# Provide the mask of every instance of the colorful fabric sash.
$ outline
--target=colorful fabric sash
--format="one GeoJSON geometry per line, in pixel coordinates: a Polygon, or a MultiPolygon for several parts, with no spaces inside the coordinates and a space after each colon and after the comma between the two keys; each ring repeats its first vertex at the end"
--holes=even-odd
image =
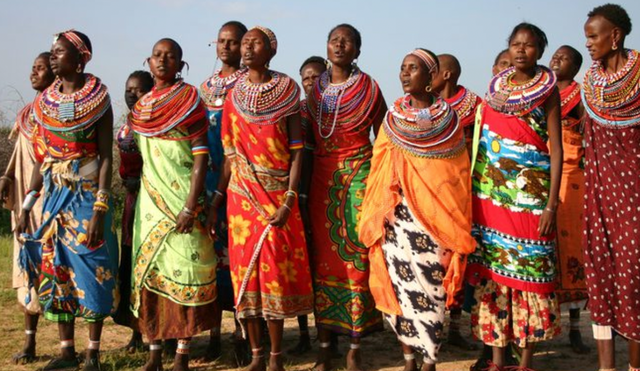
{"type": "Polygon", "coordinates": [[[154,87],[151,91],[139,99],[131,111],[129,117],[131,127],[136,133],[146,137],[157,137],[169,140],[190,140],[203,134],[208,129],[205,124],[197,132],[189,133],[190,127],[205,118],[205,110],[196,88],[179,80],[169,88],[158,90],[154,87]],[[173,129],[177,129],[179,133],[172,132],[173,129]]]}
{"type": "Polygon", "coordinates": [[[627,50],[628,61],[622,69],[614,74],[608,74],[604,69],[601,61],[595,61],[585,75],[583,84],[582,97],[587,114],[601,125],[616,128],[621,128],[634,126],[640,123],[640,66],[639,53],[634,50],[627,50]]]}

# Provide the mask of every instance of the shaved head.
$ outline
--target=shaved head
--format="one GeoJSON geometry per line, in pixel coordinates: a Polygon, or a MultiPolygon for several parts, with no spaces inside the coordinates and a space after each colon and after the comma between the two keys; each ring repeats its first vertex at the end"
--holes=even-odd
{"type": "Polygon", "coordinates": [[[439,61],[441,71],[449,71],[451,75],[450,79],[454,81],[456,84],[461,74],[461,66],[457,58],[450,54],[441,54],[437,56],[439,61]]]}

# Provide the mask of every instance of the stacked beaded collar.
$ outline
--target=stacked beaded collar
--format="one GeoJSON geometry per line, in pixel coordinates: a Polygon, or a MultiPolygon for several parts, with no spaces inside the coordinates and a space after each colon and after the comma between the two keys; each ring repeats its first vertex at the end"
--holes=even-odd
{"type": "Polygon", "coordinates": [[[16,118],[16,122],[15,124],[19,131],[27,140],[31,141],[31,140],[35,126],[35,122],[32,109],[34,104],[31,102],[21,109],[16,118]]]}
{"type": "Polygon", "coordinates": [[[576,82],[572,80],[572,83],[561,91],[560,90],[561,108],[561,115],[563,126],[567,126],[568,120],[564,120],[569,114],[580,102],[581,97],[580,90],[581,92],[580,85],[576,82]]]}
{"type": "Polygon", "coordinates": [[[339,85],[330,83],[331,70],[324,71],[316,83],[308,103],[310,112],[317,124],[320,137],[326,140],[335,133],[358,131],[368,129],[368,125],[361,125],[370,115],[378,100],[379,90],[376,83],[371,77],[354,67],[348,79],[339,85]]]}
{"type": "Polygon", "coordinates": [[[443,99],[439,98],[427,109],[417,109],[410,106],[410,94],[395,101],[388,111],[383,124],[385,132],[395,146],[404,151],[414,156],[426,158],[452,158],[458,156],[466,148],[464,135],[455,112],[443,99]]]}
{"type": "Polygon", "coordinates": [[[204,118],[205,112],[198,93],[195,87],[178,80],[174,85],[166,89],[158,90],[155,87],[149,92],[139,99],[131,111],[129,117],[129,121],[134,132],[146,137],[159,137],[163,139],[178,140],[189,140],[200,135],[207,130],[206,124],[197,132],[188,134],[188,128],[204,118]],[[169,132],[174,129],[181,129],[182,135],[176,136],[169,132]]]}
{"type": "Polygon", "coordinates": [[[595,61],[585,75],[582,94],[582,98],[586,110],[590,117],[605,126],[621,128],[637,125],[640,121],[640,61],[638,57],[639,53],[634,50],[626,50],[628,61],[621,70],[613,74],[609,74],[604,70],[601,61],[595,61]]]}
{"type": "Polygon", "coordinates": [[[547,97],[552,93],[556,83],[556,77],[554,73],[546,67],[538,65],[536,68],[536,74],[531,80],[523,84],[516,84],[512,82],[513,77],[515,74],[515,67],[508,68],[492,78],[486,98],[487,103],[496,111],[517,116],[523,116],[544,103],[547,97]]]}
{"type": "Polygon", "coordinates": [[[300,108],[299,102],[300,90],[297,84],[287,75],[274,71],[269,71],[271,78],[269,82],[262,84],[256,84],[252,83],[248,80],[249,74],[244,74],[239,77],[235,87],[232,91],[231,96],[232,102],[240,114],[249,122],[254,124],[265,125],[275,124],[283,118],[299,112],[300,108]]]}
{"type": "Polygon", "coordinates": [[[218,110],[222,108],[225,99],[230,89],[234,87],[239,77],[247,71],[247,68],[243,68],[226,77],[220,77],[221,69],[219,69],[214,73],[212,77],[203,82],[200,87],[200,93],[205,106],[210,110],[218,110]]]}
{"type": "Polygon", "coordinates": [[[40,95],[36,99],[33,110],[36,121],[46,129],[55,132],[69,132],[82,130],[91,126],[99,120],[111,106],[110,98],[106,87],[101,83],[100,79],[90,74],[85,74],[85,84],[82,89],[72,94],[61,94],[62,81],[58,78],[40,95]]]}
{"type": "Polygon", "coordinates": [[[476,94],[462,86],[459,87],[459,92],[453,97],[453,101],[449,103],[451,107],[457,114],[461,125],[465,127],[473,123],[475,116],[475,112],[476,102],[478,101],[478,97],[476,94]]]}

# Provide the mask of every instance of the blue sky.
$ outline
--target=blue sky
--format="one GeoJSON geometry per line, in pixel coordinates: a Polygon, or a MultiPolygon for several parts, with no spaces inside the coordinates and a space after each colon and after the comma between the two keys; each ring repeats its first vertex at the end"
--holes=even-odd
{"type": "MultiPolygon", "coordinates": [[[[151,52],[153,44],[162,37],[172,37],[181,44],[190,69],[185,78],[187,82],[198,85],[212,73],[215,62],[215,48],[207,45],[216,38],[220,25],[229,20],[239,20],[249,27],[258,24],[270,27],[277,35],[279,42],[278,53],[271,64],[273,69],[289,74],[299,81],[298,69],[301,62],[311,55],[325,56],[327,32],[338,23],[351,23],[360,30],[363,38],[362,52],[358,62],[359,66],[379,82],[388,104],[402,94],[398,78],[399,67],[404,55],[414,47],[423,47],[438,53],[452,53],[460,59],[463,69],[460,83],[483,95],[490,77],[490,70],[496,53],[506,47],[506,40],[512,28],[521,21],[528,21],[541,27],[547,34],[550,44],[541,61],[546,66],[555,49],[562,44],[572,45],[582,52],[585,58],[584,71],[590,62],[584,47],[583,25],[590,10],[605,1],[581,0],[454,0],[443,1],[421,0],[361,1],[351,0],[295,1],[273,0],[268,1],[170,0],[112,0],[108,1],[78,0],[15,0],[3,2],[0,14],[0,41],[5,46],[0,71],[0,106],[10,117],[15,113],[16,89],[26,101],[34,97],[28,78],[33,60],[39,52],[49,50],[54,33],[71,28],[87,33],[93,43],[94,57],[86,70],[100,77],[110,89],[117,115],[124,112],[123,94],[125,81],[130,72],[143,68],[142,62],[151,52]]],[[[640,0],[618,1],[629,12],[634,28],[626,43],[629,48],[640,49],[640,0]]]]}

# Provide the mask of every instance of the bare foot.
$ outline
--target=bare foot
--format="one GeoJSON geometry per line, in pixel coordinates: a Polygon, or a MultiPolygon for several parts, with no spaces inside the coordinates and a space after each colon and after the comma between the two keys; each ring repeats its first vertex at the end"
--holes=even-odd
{"type": "Polygon", "coordinates": [[[279,353],[278,355],[272,355],[270,356],[268,370],[271,371],[284,371],[283,363],[282,361],[282,357],[279,353]]]}
{"type": "Polygon", "coordinates": [[[580,330],[570,330],[569,334],[570,342],[573,352],[577,354],[588,354],[591,352],[591,348],[584,344],[581,334],[580,330]]]}
{"type": "Polygon", "coordinates": [[[143,365],[142,371],[161,371],[163,370],[162,363],[158,361],[154,360],[150,358],[144,366],[143,365]]]}
{"type": "Polygon", "coordinates": [[[450,330],[448,336],[447,343],[462,349],[465,350],[477,350],[478,348],[476,344],[469,341],[464,337],[463,337],[459,331],[450,330]]]}
{"type": "Polygon", "coordinates": [[[405,365],[403,371],[416,371],[418,370],[417,363],[415,359],[411,359],[413,360],[405,360],[405,365]]]}
{"type": "Polygon", "coordinates": [[[364,370],[361,365],[360,349],[350,349],[348,353],[347,354],[347,368],[346,366],[347,371],[362,371],[364,370]]]}
{"type": "Polygon", "coordinates": [[[436,366],[435,364],[431,364],[426,362],[424,362],[421,368],[421,371],[436,371],[436,366]]]}
{"type": "Polygon", "coordinates": [[[311,371],[328,371],[332,370],[331,357],[332,359],[330,348],[320,348],[317,361],[311,371]]]}
{"type": "Polygon", "coordinates": [[[187,354],[176,354],[174,360],[173,371],[189,371],[189,355],[187,354]]]}
{"type": "Polygon", "coordinates": [[[246,371],[264,371],[266,370],[266,366],[264,361],[264,357],[258,357],[256,358],[252,358],[252,360],[250,364],[243,370],[246,371]]]}
{"type": "Polygon", "coordinates": [[[299,356],[304,354],[311,350],[312,349],[311,342],[309,334],[301,334],[298,342],[296,346],[288,351],[288,354],[299,356]]]}
{"type": "Polygon", "coordinates": [[[132,335],[129,342],[128,343],[125,347],[125,349],[128,353],[132,354],[143,350],[144,344],[141,333],[136,331],[133,331],[132,335]]]}
{"type": "Polygon", "coordinates": [[[36,354],[35,356],[36,349],[35,336],[27,336],[22,350],[12,356],[12,361],[16,364],[24,365],[25,364],[34,362],[36,359],[36,354]]]}

